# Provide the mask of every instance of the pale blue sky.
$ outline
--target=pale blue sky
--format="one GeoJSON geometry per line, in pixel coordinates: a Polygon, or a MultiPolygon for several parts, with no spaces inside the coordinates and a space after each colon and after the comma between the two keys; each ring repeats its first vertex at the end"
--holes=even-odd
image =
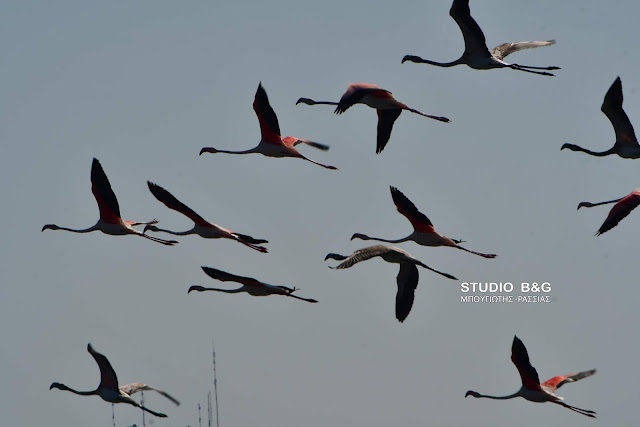
{"type": "MultiPolygon", "coordinates": [[[[462,35],[448,14],[451,0],[394,2],[284,1],[259,2],[87,1],[34,2],[5,0],[0,7],[0,140],[4,149],[0,170],[0,189],[5,199],[0,216],[5,229],[0,258],[5,282],[0,293],[3,381],[0,404],[4,425],[111,426],[111,406],[97,397],[85,398],[47,388],[55,380],[85,391],[96,387],[100,374],[86,347],[88,342],[110,359],[122,384],[139,380],[166,390],[183,402],[178,408],[160,396],[145,394],[147,406],[170,416],[154,425],[197,426],[197,403],[204,404],[211,384],[211,340],[216,339],[222,426],[371,427],[435,425],[522,426],[636,425],[639,381],[637,255],[640,214],[636,211],[604,236],[593,237],[610,207],[575,211],[578,202],[612,200],[640,186],[640,161],[592,157],[559,149],[567,141],[600,151],[610,147],[616,137],[599,106],[615,77],[621,75],[627,112],[633,124],[640,125],[637,34],[638,3],[627,1],[471,1],[471,12],[485,32],[489,47],[508,41],[556,39],[558,45],[517,53],[507,59],[529,65],[562,67],[553,79],[509,70],[476,71],[464,66],[446,69],[399,62],[406,53],[440,61],[454,61],[463,51],[462,35]],[[465,239],[467,248],[500,255],[492,261],[447,248],[425,248],[410,242],[400,246],[429,265],[459,277],[457,283],[422,270],[413,310],[403,325],[394,320],[396,266],[375,260],[344,271],[329,270],[323,259],[328,252],[350,253],[368,243],[348,240],[355,231],[394,239],[408,235],[411,227],[391,203],[389,184],[402,190],[445,236],[465,239]],[[188,236],[172,248],[138,238],[39,230],[47,223],[84,229],[99,218],[89,179],[92,157],[101,160],[127,220],[159,219],[163,228],[191,228],[190,220],[158,203],[146,188],[147,179],[163,186],[205,218],[236,231],[269,240],[267,256],[232,242],[188,236]],[[468,389],[499,396],[517,391],[521,380],[509,357],[514,333],[523,340],[542,379],[596,367],[599,374],[559,390],[569,404],[598,411],[598,422],[554,405],[537,405],[522,399],[502,402],[463,398],[468,389]],[[360,105],[337,117],[330,108],[294,105],[300,96],[337,101],[351,81],[378,84],[415,109],[452,118],[448,125],[407,113],[401,114],[384,153],[375,155],[375,111],[360,105]],[[259,125],[250,104],[261,80],[285,134],[331,144],[328,153],[302,147],[308,157],[340,168],[333,172],[295,159],[197,154],[203,145],[232,150],[250,149],[260,140],[259,125]],[[554,302],[546,305],[488,305],[459,303],[461,281],[550,281],[554,302]],[[186,293],[189,285],[220,286],[199,270],[202,265],[301,289],[300,295],[320,300],[314,305],[281,297],[186,293]]],[[[140,410],[120,404],[115,410],[118,426],[141,424],[140,410]]]]}

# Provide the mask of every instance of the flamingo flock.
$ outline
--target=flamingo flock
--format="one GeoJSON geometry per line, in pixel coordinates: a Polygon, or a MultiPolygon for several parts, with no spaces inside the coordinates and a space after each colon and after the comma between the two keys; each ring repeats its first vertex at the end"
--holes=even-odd
{"type": "MultiPolygon", "coordinates": [[[[99,161],[94,157],[91,167],[92,192],[99,208],[99,218],[96,224],[84,229],[73,229],[51,224],[43,225],[42,230],[62,230],[77,233],[100,231],[109,235],[136,235],[167,246],[175,246],[179,241],[161,239],[147,233],[164,233],[180,237],[194,234],[206,239],[224,239],[234,241],[262,254],[267,254],[267,240],[236,232],[206,220],[160,185],[147,180],[147,186],[153,197],[170,209],[178,212],[193,221],[193,227],[182,231],[159,228],[157,220],[141,222],[123,220],[115,193],[99,161]],[[133,227],[144,226],[143,232],[133,227]]],[[[461,57],[451,62],[437,62],[414,55],[405,55],[402,61],[445,67],[464,65],[480,70],[504,68],[546,76],[554,76],[548,71],[561,70],[556,66],[531,66],[505,62],[507,55],[523,50],[554,45],[556,40],[505,43],[489,50],[483,31],[471,15],[468,0],[454,0],[449,13],[459,27],[464,39],[465,49],[461,57]]],[[[398,265],[395,317],[400,324],[405,322],[413,308],[419,281],[419,267],[435,273],[431,278],[432,286],[444,286],[444,279],[458,280],[456,276],[435,269],[400,247],[378,244],[354,250],[349,256],[331,252],[323,259],[340,261],[330,269],[344,270],[364,261],[376,258],[398,265]]],[[[452,122],[447,117],[424,113],[395,99],[390,91],[369,83],[351,83],[338,101],[318,101],[308,98],[299,98],[295,104],[336,106],[334,113],[340,115],[356,104],[363,104],[377,111],[376,155],[382,153],[389,142],[395,123],[403,110],[444,123],[452,122]]],[[[277,115],[271,105],[265,89],[260,81],[253,102],[253,109],[260,125],[260,140],[255,147],[240,151],[203,147],[198,154],[256,154],[276,158],[287,157],[300,159],[329,170],[338,168],[308,158],[298,150],[309,146],[323,152],[329,151],[329,145],[311,140],[282,135],[277,115]]],[[[505,400],[521,397],[532,402],[549,402],[594,419],[597,412],[566,404],[556,393],[561,386],[595,375],[595,369],[554,377],[542,383],[522,341],[514,335],[510,357],[519,372],[522,385],[515,393],[503,396],[486,395],[470,390],[466,392],[465,397],[505,400]]],[[[350,240],[369,240],[393,244],[412,242],[422,247],[449,247],[487,259],[495,259],[497,254],[474,251],[460,245],[467,242],[439,234],[430,219],[398,188],[390,186],[391,198],[398,212],[409,221],[413,229],[407,236],[395,239],[369,236],[363,233],[354,233],[350,240]]],[[[143,383],[132,383],[120,386],[115,372],[107,358],[88,344],[87,349],[98,365],[100,372],[100,383],[95,390],[79,391],[56,381],[48,388],[66,391],[83,396],[97,396],[110,403],[125,403],[158,417],[167,418],[166,414],[149,409],[130,396],[142,391],[155,391],[179,406],[179,401],[167,392],[143,383]]],[[[561,150],[580,151],[598,158],[614,154],[626,159],[640,159],[640,147],[630,120],[622,107],[623,99],[622,84],[619,76],[606,93],[601,109],[613,126],[616,140],[613,147],[605,151],[597,152],[569,143],[562,145],[561,150]]],[[[240,276],[212,267],[202,267],[204,274],[217,281],[239,283],[241,287],[219,288],[191,285],[186,292],[214,292],[232,294],[246,293],[252,296],[278,295],[315,304],[319,300],[299,296],[297,287],[269,284],[251,277],[240,276]]],[[[598,203],[582,202],[577,206],[588,208],[606,204],[615,204],[595,235],[601,235],[615,227],[640,204],[640,187],[626,196],[614,200],[598,203]]],[[[429,212],[446,211],[446,206],[428,206],[429,212]]],[[[427,206],[429,195],[420,195],[420,206],[427,206]]],[[[233,201],[223,200],[228,205],[233,201]]],[[[248,263],[247,270],[254,266],[248,263]]]]}

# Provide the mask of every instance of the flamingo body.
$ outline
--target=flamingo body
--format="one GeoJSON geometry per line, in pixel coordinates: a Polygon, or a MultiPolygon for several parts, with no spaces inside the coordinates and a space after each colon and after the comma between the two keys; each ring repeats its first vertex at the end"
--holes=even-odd
{"type": "Polygon", "coordinates": [[[318,101],[308,98],[299,98],[296,104],[303,103],[309,105],[323,104],[326,105],[336,105],[335,114],[341,114],[355,104],[363,104],[368,106],[377,110],[378,117],[376,154],[382,153],[389,140],[394,123],[404,109],[419,115],[443,122],[449,122],[449,118],[427,114],[409,107],[405,104],[397,100],[392,96],[391,92],[373,84],[361,83],[351,83],[342,96],[339,102],[325,101],[318,101]]]}

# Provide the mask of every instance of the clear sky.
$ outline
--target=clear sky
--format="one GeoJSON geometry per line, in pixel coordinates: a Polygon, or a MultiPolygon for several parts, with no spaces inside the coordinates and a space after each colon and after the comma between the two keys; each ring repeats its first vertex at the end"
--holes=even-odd
{"type": "MultiPolygon", "coordinates": [[[[489,47],[508,41],[557,39],[557,45],[516,53],[507,59],[529,65],[562,67],[553,78],[506,70],[477,71],[464,66],[447,69],[400,62],[405,53],[445,62],[457,59],[464,49],[460,30],[449,16],[450,0],[376,3],[364,1],[23,1],[5,0],[0,7],[0,115],[2,219],[0,314],[2,380],[0,407],[3,426],[111,426],[111,406],[97,397],[86,398],[47,388],[55,380],[84,391],[97,387],[100,372],[85,348],[88,342],[109,358],[123,384],[139,380],[166,390],[183,402],[179,408],[159,395],[145,394],[146,406],[169,415],[169,419],[146,418],[159,426],[198,426],[198,411],[212,385],[211,342],[216,344],[221,425],[299,427],[465,426],[529,426],[636,425],[640,391],[638,328],[638,211],[603,236],[593,237],[610,207],[575,210],[580,201],[606,201],[626,195],[640,184],[640,160],[594,157],[559,149],[567,141],[602,152],[614,143],[613,127],[599,109],[604,95],[618,74],[622,80],[626,110],[633,124],[640,125],[637,1],[471,1],[471,12],[485,32],[489,47]],[[459,277],[453,282],[422,269],[412,313],[402,325],[394,317],[397,266],[376,259],[343,271],[330,270],[322,259],[329,252],[349,253],[369,243],[348,240],[356,232],[389,238],[408,236],[412,228],[391,203],[390,184],[404,192],[445,236],[467,240],[466,248],[500,255],[492,261],[449,248],[426,248],[410,242],[400,246],[430,266],[459,277]],[[89,179],[92,157],[100,159],[127,220],[159,219],[164,228],[183,230],[193,226],[187,218],[163,206],[148,192],[146,180],[157,182],[208,220],[239,232],[270,240],[266,255],[229,241],[186,236],[173,248],[139,238],[40,230],[47,222],[74,228],[89,227],[99,218],[89,179]],[[568,403],[599,412],[596,422],[552,404],[539,405],[519,399],[504,402],[464,398],[467,389],[494,395],[512,394],[521,382],[509,356],[514,333],[523,340],[542,379],[597,367],[597,375],[558,390],[568,403]],[[452,119],[450,125],[403,112],[383,153],[375,155],[376,113],[362,104],[337,117],[330,107],[294,105],[300,96],[337,101],[350,82],[376,83],[413,108],[452,119]],[[254,147],[261,137],[251,102],[261,80],[284,133],[332,145],[329,152],[301,148],[310,158],[339,167],[335,172],[296,159],[197,154],[203,145],[237,151],[254,147]],[[461,304],[460,282],[508,282],[551,282],[553,302],[546,304],[461,304]],[[187,293],[189,285],[226,286],[205,276],[202,265],[300,289],[298,294],[321,301],[314,305],[285,297],[187,293]]],[[[140,411],[127,405],[115,407],[118,426],[141,425],[140,411]]]]}

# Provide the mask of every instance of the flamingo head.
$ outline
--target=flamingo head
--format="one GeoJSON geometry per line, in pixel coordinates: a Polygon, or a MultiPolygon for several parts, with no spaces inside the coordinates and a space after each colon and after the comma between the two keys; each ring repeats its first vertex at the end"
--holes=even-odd
{"type": "Polygon", "coordinates": [[[324,260],[326,260],[325,261],[329,259],[342,260],[346,259],[348,257],[338,254],[334,253],[330,253],[328,254],[327,254],[324,260]]]}
{"type": "Polygon", "coordinates": [[[296,105],[303,103],[309,105],[314,105],[316,102],[313,100],[309,98],[299,98],[296,103],[296,105]]]}
{"type": "Polygon", "coordinates": [[[219,151],[213,147],[203,147],[200,151],[199,155],[200,154],[201,155],[204,153],[216,153],[219,151]]]}
{"type": "Polygon", "coordinates": [[[47,224],[45,225],[44,225],[41,231],[43,231],[49,229],[54,230],[58,230],[59,228],[60,227],[54,224],[47,224]]]}
{"type": "Polygon", "coordinates": [[[54,382],[50,385],[49,390],[55,389],[54,388],[62,390],[66,390],[67,388],[63,384],[56,382],[54,382]]]}
{"type": "Polygon", "coordinates": [[[412,55],[405,55],[402,60],[401,63],[403,63],[407,61],[415,62],[419,62],[423,59],[422,58],[412,55]]]}
{"type": "Polygon", "coordinates": [[[153,222],[146,225],[143,230],[143,234],[144,234],[149,230],[153,231],[157,231],[157,227],[154,226],[156,225],[152,225],[158,222],[156,221],[157,222],[153,222]]]}
{"type": "Polygon", "coordinates": [[[470,390],[466,392],[465,397],[472,396],[477,398],[480,397],[479,393],[478,393],[474,391],[470,390]]]}
{"type": "Polygon", "coordinates": [[[593,203],[587,202],[582,202],[578,205],[577,209],[580,209],[582,207],[592,207],[594,206],[593,203]]]}
{"type": "Polygon", "coordinates": [[[188,290],[188,294],[189,293],[192,291],[196,291],[201,292],[205,290],[205,288],[201,286],[193,285],[195,286],[191,286],[188,290]]]}
{"type": "Polygon", "coordinates": [[[359,239],[366,240],[370,240],[369,237],[363,234],[359,233],[354,233],[350,240],[359,239]]]}

